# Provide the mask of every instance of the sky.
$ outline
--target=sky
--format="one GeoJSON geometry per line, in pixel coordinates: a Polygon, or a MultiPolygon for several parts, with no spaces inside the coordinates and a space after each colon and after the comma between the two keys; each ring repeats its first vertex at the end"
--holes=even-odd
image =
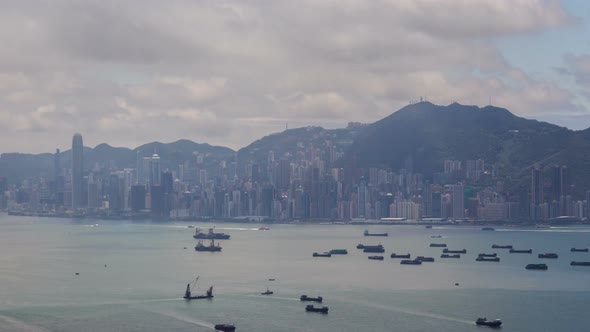
{"type": "Polygon", "coordinates": [[[105,143],[132,148],[151,141],[169,142],[182,139],[239,149],[263,136],[289,128],[316,125],[332,128],[344,127],[350,121],[372,123],[421,98],[442,106],[455,102],[471,105],[504,107],[519,116],[546,121],[577,130],[590,128],[590,1],[496,0],[322,0],[274,1],[175,0],[79,1],[43,0],[36,1],[0,0],[0,152],[49,152],[70,147],[73,133],[82,133],[86,147],[105,143]]]}

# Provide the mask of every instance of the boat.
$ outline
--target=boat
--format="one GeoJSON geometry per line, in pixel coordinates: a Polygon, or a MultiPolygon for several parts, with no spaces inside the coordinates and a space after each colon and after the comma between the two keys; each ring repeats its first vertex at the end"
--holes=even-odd
{"type": "Polygon", "coordinates": [[[273,295],[274,293],[274,292],[269,290],[267,286],[267,290],[266,291],[261,293],[261,295],[273,295]]]}
{"type": "Polygon", "coordinates": [[[188,225],[187,228],[195,228],[195,226],[193,225],[188,225]]]}
{"type": "Polygon", "coordinates": [[[497,253],[493,253],[489,254],[485,253],[480,253],[479,252],[478,257],[497,257],[497,253]]]}
{"type": "Polygon", "coordinates": [[[321,303],[323,300],[324,299],[320,296],[316,297],[310,297],[306,295],[301,295],[300,300],[301,301],[308,301],[321,303]]]}
{"type": "Polygon", "coordinates": [[[480,230],[485,231],[495,231],[495,228],[491,227],[484,227],[480,230]]]}
{"type": "Polygon", "coordinates": [[[202,240],[200,240],[195,248],[196,251],[213,252],[221,252],[222,248],[221,246],[217,245],[215,245],[214,240],[211,240],[211,242],[209,246],[206,246],[204,245],[202,240]]]}
{"type": "Polygon", "coordinates": [[[368,256],[368,259],[373,260],[382,260],[385,258],[382,256],[368,256]]]}
{"type": "Polygon", "coordinates": [[[310,304],[311,305],[307,305],[305,309],[308,312],[314,312],[327,314],[329,309],[328,307],[317,307],[317,308],[310,304]]]}
{"type": "Polygon", "coordinates": [[[519,250],[517,249],[510,249],[509,252],[512,253],[523,253],[530,254],[532,253],[532,249],[519,250]]]}
{"type": "Polygon", "coordinates": [[[400,263],[402,265],[421,265],[422,263],[422,261],[415,259],[413,260],[401,260],[400,263]]]}
{"type": "Polygon", "coordinates": [[[313,257],[331,257],[332,254],[329,252],[317,253],[319,252],[314,252],[312,256],[313,257]]]}
{"type": "Polygon", "coordinates": [[[548,268],[549,267],[545,264],[529,264],[524,267],[528,270],[547,270],[548,268]]]}
{"type": "Polygon", "coordinates": [[[384,247],[382,245],[378,245],[376,246],[365,246],[363,250],[363,252],[370,253],[384,253],[385,251],[384,247]]]}
{"type": "Polygon", "coordinates": [[[443,254],[439,257],[442,258],[461,258],[460,254],[453,254],[451,255],[447,254],[443,254]]]}
{"type": "Polygon", "coordinates": [[[458,250],[443,249],[443,253],[461,254],[465,254],[467,253],[466,249],[458,250]]]}
{"type": "Polygon", "coordinates": [[[514,247],[511,245],[501,245],[493,244],[491,248],[496,249],[511,249],[514,247]]]}
{"type": "Polygon", "coordinates": [[[267,231],[271,229],[268,227],[260,227],[259,230],[263,231],[267,231]]]}
{"type": "Polygon", "coordinates": [[[400,254],[392,253],[390,257],[393,258],[401,258],[408,259],[410,258],[410,254],[409,253],[407,254],[400,254]]]}
{"type": "Polygon", "coordinates": [[[590,262],[582,261],[573,261],[569,264],[572,266],[590,266],[590,262]]]}
{"type": "Polygon", "coordinates": [[[589,252],[589,249],[587,248],[571,248],[571,252],[589,252]]]}
{"type": "Polygon", "coordinates": [[[485,262],[499,262],[500,260],[500,258],[498,257],[490,257],[478,256],[476,259],[476,261],[485,262]]]}
{"type": "Polygon", "coordinates": [[[430,247],[447,247],[447,245],[443,243],[432,243],[431,242],[430,247]]]}
{"type": "Polygon", "coordinates": [[[538,258],[551,259],[556,259],[558,258],[558,254],[554,253],[546,253],[542,254],[538,254],[538,258]]]}
{"type": "Polygon", "coordinates": [[[330,250],[330,253],[334,255],[344,255],[348,254],[348,251],[345,249],[334,249],[330,250]]]}
{"type": "Polygon", "coordinates": [[[500,327],[502,325],[502,321],[500,319],[496,319],[491,321],[489,321],[485,318],[478,318],[476,321],[476,325],[482,326],[486,326],[494,328],[500,327]]]}
{"type": "Polygon", "coordinates": [[[433,262],[435,261],[433,257],[418,256],[417,258],[416,256],[416,260],[418,260],[422,262],[433,262]]]}
{"type": "Polygon", "coordinates": [[[426,225],[425,228],[428,229],[432,229],[432,225],[426,225]]]}
{"type": "Polygon", "coordinates": [[[363,234],[365,235],[363,236],[376,236],[387,237],[388,235],[387,231],[386,233],[369,233],[368,229],[367,231],[366,229],[363,234]]]}
{"type": "Polygon", "coordinates": [[[433,235],[429,237],[433,238],[442,238],[442,236],[440,235],[433,235]]]}
{"type": "Polygon", "coordinates": [[[273,278],[270,278],[266,280],[270,281],[274,281],[277,279],[273,278]]]}
{"type": "Polygon", "coordinates": [[[195,230],[195,234],[192,236],[196,239],[230,239],[230,235],[229,234],[221,233],[215,233],[213,228],[210,228],[207,233],[202,232],[200,228],[196,228],[195,230]]]}
{"type": "Polygon", "coordinates": [[[213,286],[209,286],[211,287],[206,291],[205,295],[198,295],[194,296],[193,297],[192,292],[196,287],[196,285],[199,279],[199,277],[198,277],[191,283],[187,284],[186,290],[183,298],[187,300],[202,299],[210,299],[214,297],[213,294],[213,286]]]}
{"type": "Polygon", "coordinates": [[[215,330],[229,332],[235,331],[236,329],[234,324],[216,324],[214,327],[215,330]]]}
{"type": "Polygon", "coordinates": [[[358,249],[364,249],[365,245],[361,244],[359,244],[355,247],[358,249]]]}

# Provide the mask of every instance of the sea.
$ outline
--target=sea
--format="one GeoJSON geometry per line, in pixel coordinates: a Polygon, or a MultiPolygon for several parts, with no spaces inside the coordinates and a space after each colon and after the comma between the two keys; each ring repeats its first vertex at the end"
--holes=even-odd
{"type": "Polygon", "coordinates": [[[590,331],[585,319],[590,303],[590,267],[570,266],[571,260],[590,261],[590,254],[569,252],[571,247],[590,247],[590,227],[517,228],[497,226],[495,231],[482,231],[480,227],[454,226],[435,226],[431,229],[416,225],[324,225],[200,223],[161,223],[22,217],[0,214],[0,331],[63,332],[100,331],[214,331],[214,324],[234,323],[237,331],[484,331],[473,322],[479,317],[503,320],[502,331],[590,331]],[[192,225],[231,234],[231,239],[219,241],[224,250],[218,253],[196,252],[192,225]],[[417,266],[403,265],[388,256],[393,252],[436,257],[434,262],[417,266]],[[186,285],[199,276],[194,293],[204,293],[209,286],[214,286],[214,299],[186,301],[182,298],[186,285]],[[308,313],[299,296],[323,296],[323,305],[329,307],[329,314],[308,313]],[[355,248],[359,244],[383,244],[386,250],[383,261],[368,260],[369,255],[355,248]],[[467,249],[460,259],[440,259],[441,248],[428,247],[433,242],[447,244],[449,249],[467,249]],[[534,254],[511,254],[502,249],[491,249],[492,244],[511,244],[517,249],[532,249],[534,254]],[[348,249],[348,255],[334,255],[330,258],[312,257],[313,252],[324,252],[332,249],[348,249]],[[476,262],[477,253],[498,253],[501,262],[476,262]],[[525,270],[528,263],[547,263],[548,271],[525,270]],[[389,237],[363,237],[365,228],[372,232],[389,232],[389,237]],[[537,259],[537,253],[556,252],[560,259],[537,259]],[[269,288],[274,295],[260,295],[269,288]],[[258,229],[269,225],[268,232],[258,229]]]}

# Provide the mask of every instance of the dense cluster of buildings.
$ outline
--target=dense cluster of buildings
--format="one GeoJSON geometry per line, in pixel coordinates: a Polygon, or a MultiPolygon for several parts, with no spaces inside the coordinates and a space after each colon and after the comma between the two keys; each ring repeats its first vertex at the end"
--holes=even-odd
{"type": "Polygon", "coordinates": [[[54,179],[29,179],[20,184],[8,185],[7,179],[0,177],[0,208],[16,213],[63,216],[94,216],[118,218],[227,219],[267,219],[293,221],[302,220],[411,220],[551,221],[566,218],[584,220],[589,214],[590,191],[585,200],[575,200],[572,196],[569,169],[562,165],[552,165],[544,168],[538,165],[531,169],[531,185],[508,189],[493,167],[488,167],[483,160],[445,160],[440,170],[427,177],[412,171],[412,160],[406,160],[406,167],[395,171],[383,168],[361,168],[340,165],[339,160],[343,154],[342,149],[328,140],[317,146],[298,144],[296,150],[277,156],[270,150],[264,160],[220,160],[215,168],[205,167],[206,155],[198,154],[176,167],[163,169],[161,159],[156,150],[149,156],[138,156],[136,167],[119,169],[111,165],[95,165],[91,168],[85,167],[82,136],[78,134],[73,136],[71,157],[68,164],[62,162],[60,151],[55,152],[54,179]]]}

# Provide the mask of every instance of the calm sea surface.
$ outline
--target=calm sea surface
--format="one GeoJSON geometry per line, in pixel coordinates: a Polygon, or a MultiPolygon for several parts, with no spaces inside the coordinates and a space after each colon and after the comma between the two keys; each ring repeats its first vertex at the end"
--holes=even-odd
{"type": "MultiPolygon", "coordinates": [[[[570,247],[590,247],[590,228],[571,227],[544,229],[516,229],[499,227],[494,233],[468,227],[370,226],[370,232],[390,232],[387,238],[367,238],[362,236],[363,226],[322,226],[272,225],[270,231],[258,231],[261,225],[217,224],[217,230],[230,233],[233,239],[222,241],[223,253],[200,253],[194,251],[193,229],[187,227],[188,223],[163,224],[15,217],[0,214],[0,331],[213,331],[213,324],[232,322],[241,331],[481,331],[474,323],[476,317],[500,318],[504,321],[503,331],[589,331],[585,318],[590,302],[590,267],[570,267],[570,260],[590,260],[590,253],[570,253],[570,247]],[[197,293],[202,292],[210,285],[214,285],[215,299],[186,301],[181,298],[187,283],[200,275],[197,293]],[[311,296],[321,295],[331,311],[328,315],[306,313],[298,298],[302,293],[311,296]],[[391,252],[435,256],[436,262],[417,266],[403,266],[389,256],[391,252]],[[358,243],[385,245],[385,261],[367,260],[369,255],[355,248],[358,243]],[[468,249],[461,259],[440,259],[441,248],[429,248],[430,242],[444,242],[452,249],[468,249]],[[312,252],[347,248],[350,254],[328,258],[312,258],[312,252]],[[489,248],[494,244],[512,244],[519,249],[533,249],[533,254],[510,254],[505,250],[489,248]],[[499,263],[475,261],[477,254],[497,252],[502,259],[499,263]],[[523,269],[527,263],[548,263],[549,271],[531,271],[523,269]],[[555,252],[560,255],[558,260],[539,260],[537,253],[555,252]],[[259,295],[268,288],[275,293],[271,296],[259,295]],[[430,235],[443,235],[442,239],[431,239],[430,235]]],[[[214,225],[198,223],[202,228],[214,225]]]]}

